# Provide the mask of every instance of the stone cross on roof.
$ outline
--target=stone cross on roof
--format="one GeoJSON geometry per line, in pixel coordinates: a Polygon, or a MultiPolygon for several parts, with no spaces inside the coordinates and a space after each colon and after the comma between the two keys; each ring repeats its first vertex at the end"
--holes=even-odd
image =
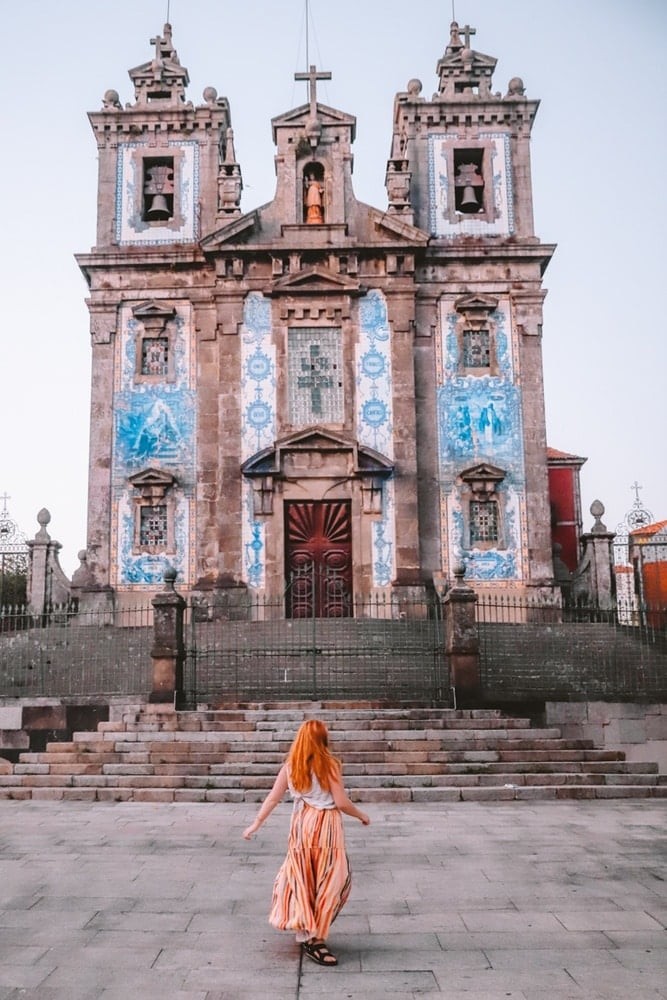
{"type": "Polygon", "coordinates": [[[172,38],[172,27],[169,23],[165,23],[163,29],[163,36],[158,35],[150,39],[150,44],[155,47],[155,64],[160,66],[166,58],[178,63],[178,57],[176,51],[173,47],[172,38]]]}
{"type": "Polygon", "coordinates": [[[318,80],[329,80],[333,78],[331,72],[321,71],[317,72],[316,66],[311,65],[308,73],[295,73],[294,79],[297,81],[309,81],[309,90],[310,116],[312,119],[316,118],[317,95],[316,84],[318,80]]]}
{"type": "Polygon", "coordinates": [[[471,27],[467,24],[462,28],[460,30],[463,34],[465,38],[465,48],[470,49],[470,40],[471,36],[476,34],[476,29],[471,27]]]}

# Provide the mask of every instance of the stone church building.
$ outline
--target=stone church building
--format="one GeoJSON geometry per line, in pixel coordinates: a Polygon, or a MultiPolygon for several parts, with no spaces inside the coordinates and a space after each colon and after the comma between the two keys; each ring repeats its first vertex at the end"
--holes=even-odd
{"type": "Polygon", "coordinates": [[[248,211],[241,209],[242,176],[227,100],[209,86],[196,106],[186,97],[187,79],[166,24],[149,61],[130,70],[135,99],[123,106],[116,91],[106,91],[102,109],[89,115],[100,157],[96,247],[76,258],[88,283],[92,341],[92,401],[87,552],[91,590],[131,605],[161,589],[165,568],[174,567],[180,592],[283,595],[288,616],[354,614],[354,595],[411,593],[448,586],[460,564],[473,588],[523,594],[547,591],[554,583],[542,371],[542,277],[555,247],[541,243],[534,233],[529,142],[538,101],[526,98],[522,81],[514,77],[504,93],[493,90],[495,59],[471,48],[471,29],[453,23],[431,98],[415,78],[396,96],[387,131],[386,204],[374,208],[355,199],[352,176],[355,117],[318,102],[318,82],[330,76],[313,68],[296,76],[308,86],[306,103],[272,119],[277,187],[272,202],[248,211]]]}

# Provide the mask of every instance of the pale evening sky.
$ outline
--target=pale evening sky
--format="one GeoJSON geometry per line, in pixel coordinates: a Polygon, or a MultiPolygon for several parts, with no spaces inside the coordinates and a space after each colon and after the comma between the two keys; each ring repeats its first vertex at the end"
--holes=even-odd
{"type": "MultiPolygon", "coordinates": [[[[544,361],[548,442],[553,447],[589,458],[581,474],[585,530],[593,524],[588,508],[597,497],[606,505],[605,523],[613,530],[633,503],[632,482],[643,485],[639,498],[657,519],[667,518],[667,465],[665,457],[667,346],[664,305],[666,206],[664,187],[666,146],[664,49],[667,42],[667,2],[648,0],[455,0],[457,21],[477,27],[472,47],[498,59],[493,89],[505,93],[510,77],[522,76],[528,97],[542,100],[533,134],[532,153],[536,233],[545,242],[559,245],[545,276],[544,361]]],[[[96,147],[85,112],[99,109],[106,89],[118,89],[122,104],[134,98],[127,70],[151,58],[150,38],[162,31],[168,0],[24,0],[19,4],[3,0],[2,135],[0,166],[4,252],[0,274],[4,320],[0,337],[0,494],[9,493],[9,511],[29,538],[37,532],[36,513],[44,505],[53,514],[49,532],[62,544],[61,565],[71,575],[86,541],[86,513],[90,346],[85,284],[72,255],[90,250],[95,240],[97,167],[96,147]]],[[[306,66],[304,0],[170,0],[174,45],[191,78],[187,96],[196,105],[209,84],[229,98],[244,186],[242,207],[245,212],[272,199],[275,184],[270,118],[307,101],[307,90],[292,77],[306,66]]],[[[320,84],[320,101],[358,116],[353,180],[358,199],[385,208],[384,172],[390,149],[393,97],[413,76],[421,79],[428,97],[437,87],[435,67],[449,40],[450,0],[311,0],[310,61],[334,74],[331,82],[320,84]]]]}

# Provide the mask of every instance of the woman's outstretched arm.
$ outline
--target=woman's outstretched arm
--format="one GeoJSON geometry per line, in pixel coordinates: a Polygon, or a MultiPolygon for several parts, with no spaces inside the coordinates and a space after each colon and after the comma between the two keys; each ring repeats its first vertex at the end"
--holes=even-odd
{"type": "Polygon", "coordinates": [[[350,799],[345,790],[340,775],[332,775],[330,779],[331,792],[336,806],[340,811],[357,819],[364,825],[368,825],[371,822],[369,816],[357,807],[350,799]]]}
{"type": "Polygon", "coordinates": [[[283,798],[288,787],[287,774],[287,768],[284,764],[277,776],[273,786],[263,802],[254,821],[244,830],[243,835],[244,839],[249,839],[259,828],[283,798]]]}

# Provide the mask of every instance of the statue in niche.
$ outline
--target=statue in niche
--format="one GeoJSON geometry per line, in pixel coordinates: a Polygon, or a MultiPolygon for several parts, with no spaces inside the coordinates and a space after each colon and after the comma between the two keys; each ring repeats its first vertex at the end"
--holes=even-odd
{"type": "Polygon", "coordinates": [[[324,224],[323,199],[323,186],[317,178],[312,172],[306,176],[304,183],[304,200],[306,213],[305,224],[324,224]]]}

